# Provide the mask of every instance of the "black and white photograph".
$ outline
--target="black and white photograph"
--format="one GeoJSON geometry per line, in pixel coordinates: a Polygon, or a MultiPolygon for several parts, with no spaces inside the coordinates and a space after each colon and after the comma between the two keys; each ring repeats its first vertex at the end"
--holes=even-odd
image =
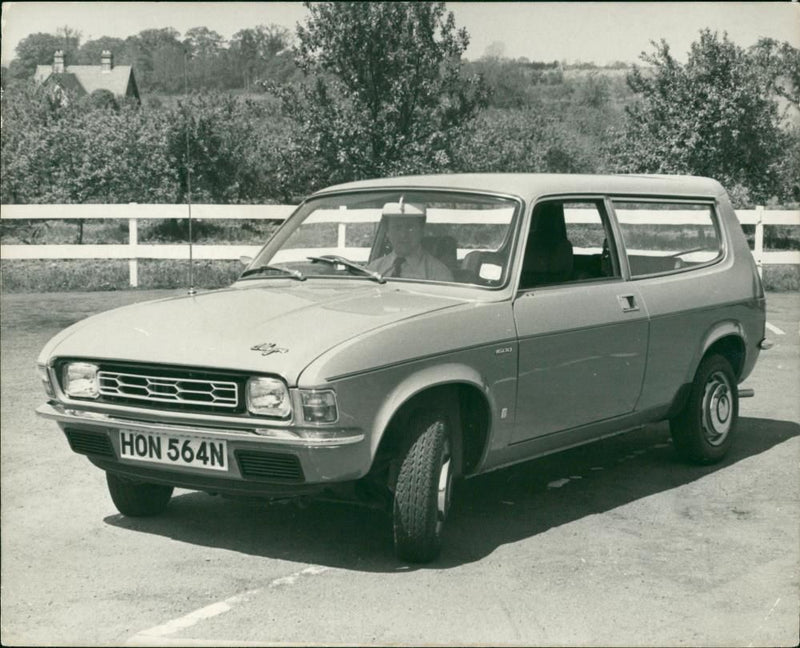
{"type": "Polygon", "coordinates": [[[5,646],[797,646],[800,641],[800,2],[2,2],[0,119],[0,643],[5,646]]]}

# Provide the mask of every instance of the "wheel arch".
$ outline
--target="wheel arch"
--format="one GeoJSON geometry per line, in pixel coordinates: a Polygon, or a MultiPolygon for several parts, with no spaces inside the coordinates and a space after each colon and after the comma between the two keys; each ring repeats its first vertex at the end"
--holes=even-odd
{"type": "Polygon", "coordinates": [[[746,365],[746,347],[744,329],[739,323],[728,321],[716,325],[707,336],[689,372],[674,399],[665,417],[671,418],[681,411],[687,401],[691,385],[702,362],[708,357],[715,355],[719,355],[725,358],[731,365],[736,381],[738,382],[746,365]]]}
{"type": "Polygon", "coordinates": [[[736,322],[724,322],[713,329],[707,338],[703,346],[702,351],[694,367],[695,373],[700,364],[706,357],[716,354],[720,355],[730,362],[737,380],[741,377],[746,363],[746,348],[744,328],[736,322]]]}
{"type": "Polygon", "coordinates": [[[402,442],[408,420],[416,410],[444,406],[449,422],[460,432],[452,437],[458,474],[473,472],[479,464],[485,452],[489,439],[491,415],[491,407],[486,388],[476,370],[464,365],[448,364],[424,369],[409,376],[399,383],[383,403],[375,419],[372,450],[373,462],[383,453],[392,453],[402,442]]]}

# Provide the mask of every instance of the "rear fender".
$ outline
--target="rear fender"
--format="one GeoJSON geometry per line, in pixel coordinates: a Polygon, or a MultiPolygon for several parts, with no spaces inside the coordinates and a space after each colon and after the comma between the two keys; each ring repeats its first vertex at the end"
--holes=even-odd
{"type": "MultiPolygon", "coordinates": [[[[702,345],[698,353],[694,359],[689,373],[686,377],[685,382],[690,383],[694,380],[694,376],[700,363],[707,353],[710,348],[721,339],[729,337],[734,337],[741,340],[746,354],[747,344],[747,335],[745,330],[741,323],[729,320],[717,323],[711,327],[706,334],[702,345]]],[[[741,364],[744,365],[744,358],[741,364]]]]}

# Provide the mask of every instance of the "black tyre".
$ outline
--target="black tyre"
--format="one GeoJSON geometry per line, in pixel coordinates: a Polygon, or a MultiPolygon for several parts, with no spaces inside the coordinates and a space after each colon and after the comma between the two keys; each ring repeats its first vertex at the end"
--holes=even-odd
{"type": "Polygon", "coordinates": [[[453,464],[449,434],[445,419],[441,414],[416,417],[411,424],[413,442],[404,456],[400,467],[394,495],[393,515],[394,542],[396,555],[402,560],[413,562],[429,562],[437,556],[441,548],[442,529],[449,510],[453,477],[453,464]]]}
{"type": "Polygon", "coordinates": [[[147,517],[159,515],[165,510],[172,495],[173,487],[132,481],[123,477],[107,472],[106,476],[108,488],[111,498],[119,512],[126,516],[133,517],[147,517]]]}
{"type": "Polygon", "coordinates": [[[723,356],[712,355],[702,361],[696,373],[687,402],[682,411],[674,418],[670,420],[670,430],[676,450],[682,458],[693,463],[710,464],[721,460],[727,453],[731,445],[738,417],[738,393],[734,373],[730,364],[723,356]]]}

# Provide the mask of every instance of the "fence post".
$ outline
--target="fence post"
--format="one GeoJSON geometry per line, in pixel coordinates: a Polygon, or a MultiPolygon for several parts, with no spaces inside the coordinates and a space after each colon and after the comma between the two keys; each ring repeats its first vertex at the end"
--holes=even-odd
{"type": "MultiPolygon", "coordinates": [[[[136,248],[138,245],[138,220],[135,216],[129,218],[129,244],[131,248],[131,257],[129,260],[129,268],[130,286],[134,288],[138,287],[138,256],[136,248]]],[[[137,203],[129,203],[133,205],[137,203]]]]}
{"type": "MultiPolygon", "coordinates": [[[[343,254],[344,249],[346,246],[346,223],[341,222],[338,224],[337,241],[337,248],[339,249],[339,253],[343,254]]],[[[339,209],[342,211],[346,211],[346,205],[341,205],[339,209]]]]}
{"type": "Polygon", "coordinates": [[[764,206],[759,204],[756,208],[755,241],[753,254],[757,267],[759,277],[763,278],[763,255],[764,251],[763,247],[764,227],[763,220],[764,206]]]}

